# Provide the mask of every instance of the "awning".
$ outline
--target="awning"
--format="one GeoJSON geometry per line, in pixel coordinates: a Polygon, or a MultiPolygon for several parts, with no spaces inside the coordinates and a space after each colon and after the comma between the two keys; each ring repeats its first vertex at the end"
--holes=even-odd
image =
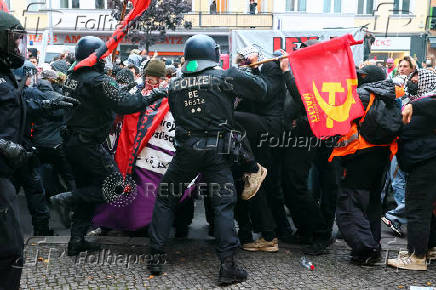
{"type": "Polygon", "coordinates": [[[436,37],[429,37],[430,47],[432,48],[436,48],[436,37]]]}

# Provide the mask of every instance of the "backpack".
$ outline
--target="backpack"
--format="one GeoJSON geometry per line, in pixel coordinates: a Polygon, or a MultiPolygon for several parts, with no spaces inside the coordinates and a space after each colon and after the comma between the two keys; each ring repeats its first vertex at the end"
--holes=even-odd
{"type": "Polygon", "coordinates": [[[397,137],[403,125],[402,118],[401,107],[396,100],[387,100],[374,97],[376,96],[371,92],[370,100],[363,119],[359,122],[359,133],[370,143],[376,145],[384,145],[391,144],[397,137]]]}

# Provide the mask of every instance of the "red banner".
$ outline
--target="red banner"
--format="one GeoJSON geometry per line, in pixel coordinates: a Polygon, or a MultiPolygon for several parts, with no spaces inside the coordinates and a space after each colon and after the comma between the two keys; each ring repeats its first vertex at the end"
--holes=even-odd
{"type": "Polygon", "coordinates": [[[301,95],[302,100],[305,106],[308,118],[311,128],[315,136],[322,139],[336,135],[343,135],[347,134],[351,127],[351,121],[363,115],[364,110],[356,91],[358,82],[352,52],[350,46],[363,42],[356,42],[350,34],[308,47],[291,53],[289,58],[294,75],[297,87],[301,95]]]}
{"type": "Polygon", "coordinates": [[[82,67],[87,66],[91,66],[95,65],[98,59],[103,59],[112,53],[113,50],[117,48],[118,45],[127,34],[130,27],[134,24],[136,19],[140,17],[150,4],[151,0],[129,0],[133,3],[133,8],[127,16],[123,20],[113,34],[106,43],[106,45],[92,54],[87,58],[79,62],[74,68],[74,71],[82,67]]]}

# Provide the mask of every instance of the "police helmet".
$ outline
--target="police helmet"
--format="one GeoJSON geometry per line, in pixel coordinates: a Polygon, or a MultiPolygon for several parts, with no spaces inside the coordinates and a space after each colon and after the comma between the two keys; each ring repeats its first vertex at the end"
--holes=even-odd
{"type": "Polygon", "coordinates": [[[96,50],[105,45],[105,44],[100,38],[92,36],[87,36],[80,38],[80,39],[76,46],[75,51],[75,56],[77,61],[80,61],[85,59],[90,55],[96,51],[96,50]]]}
{"type": "Polygon", "coordinates": [[[27,34],[24,28],[20,23],[19,20],[12,15],[3,11],[0,11],[0,59],[4,65],[10,68],[15,69],[20,67],[23,65],[27,52],[27,34]]]}
{"type": "Polygon", "coordinates": [[[186,61],[185,62],[181,69],[184,74],[196,73],[215,66],[219,65],[219,60],[220,54],[219,47],[214,40],[210,36],[200,34],[190,37],[185,44],[184,56],[186,61]]]}
{"type": "Polygon", "coordinates": [[[37,73],[37,69],[34,64],[27,60],[25,60],[24,64],[20,67],[14,70],[13,72],[17,81],[21,81],[24,78],[28,78],[36,75],[37,73]]]}

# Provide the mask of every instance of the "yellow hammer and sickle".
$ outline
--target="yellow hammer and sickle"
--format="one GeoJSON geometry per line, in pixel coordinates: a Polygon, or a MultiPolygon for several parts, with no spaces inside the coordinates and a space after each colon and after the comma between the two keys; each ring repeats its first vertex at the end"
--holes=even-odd
{"type": "Polygon", "coordinates": [[[348,120],[351,107],[355,102],[352,93],[352,87],[357,85],[357,79],[347,79],[347,98],[345,102],[341,105],[335,106],[336,97],[336,93],[344,92],[340,82],[329,82],[323,83],[322,92],[329,93],[329,104],[324,100],[320,94],[314,82],[313,83],[313,89],[315,97],[321,109],[325,112],[328,117],[326,121],[326,128],[333,128],[333,120],[337,122],[344,122],[348,120]]]}

